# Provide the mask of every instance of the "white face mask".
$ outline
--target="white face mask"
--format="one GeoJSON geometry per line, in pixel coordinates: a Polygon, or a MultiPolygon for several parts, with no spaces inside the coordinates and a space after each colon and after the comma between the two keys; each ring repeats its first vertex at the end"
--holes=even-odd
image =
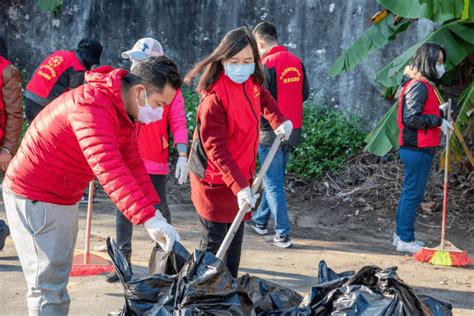
{"type": "Polygon", "coordinates": [[[436,64],[435,69],[436,67],[437,77],[439,80],[444,74],[445,73],[445,69],[444,64],[436,64]]]}
{"type": "Polygon", "coordinates": [[[149,103],[148,104],[146,89],[145,91],[145,102],[144,106],[140,106],[137,97],[136,101],[138,109],[138,121],[145,124],[149,124],[153,122],[158,121],[162,119],[163,111],[164,111],[162,106],[159,107],[155,109],[153,109],[149,103]]]}

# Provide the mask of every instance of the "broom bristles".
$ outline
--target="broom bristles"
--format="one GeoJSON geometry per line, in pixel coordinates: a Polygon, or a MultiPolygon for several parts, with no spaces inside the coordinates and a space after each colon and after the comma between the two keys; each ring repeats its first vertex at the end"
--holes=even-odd
{"type": "Polygon", "coordinates": [[[466,266],[470,264],[472,262],[474,262],[474,260],[471,258],[469,256],[466,251],[462,251],[464,252],[454,252],[450,254],[453,266],[466,266]]]}
{"type": "Polygon", "coordinates": [[[430,262],[433,256],[435,251],[427,248],[422,248],[414,257],[415,260],[421,262],[430,262]]]}
{"type": "Polygon", "coordinates": [[[436,250],[438,251],[435,251],[431,260],[430,263],[434,265],[443,266],[451,266],[452,264],[451,256],[449,251],[436,250]]]}
{"type": "Polygon", "coordinates": [[[466,266],[474,262],[473,258],[470,258],[466,251],[455,251],[439,250],[426,248],[422,248],[418,253],[414,255],[414,260],[421,262],[428,262],[434,265],[443,266],[466,266]]]}

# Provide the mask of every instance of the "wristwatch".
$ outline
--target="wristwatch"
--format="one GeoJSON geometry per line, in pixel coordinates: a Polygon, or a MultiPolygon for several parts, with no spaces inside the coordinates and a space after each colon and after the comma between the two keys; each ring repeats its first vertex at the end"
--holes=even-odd
{"type": "Polygon", "coordinates": [[[11,153],[9,149],[5,147],[1,147],[0,151],[3,153],[7,153],[11,155],[11,153]]]}

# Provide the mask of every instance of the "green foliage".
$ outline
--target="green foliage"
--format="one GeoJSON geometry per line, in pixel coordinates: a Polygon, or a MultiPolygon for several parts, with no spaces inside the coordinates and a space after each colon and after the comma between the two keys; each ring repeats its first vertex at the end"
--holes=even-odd
{"type": "Polygon", "coordinates": [[[186,120],[186,122],[188,130],[189,140],[191,141],[192,140],[192,136],[196,125],[196,113],[200,100],[200,98],[198,94],[192,90],[188,88],[183,88],[182,91],[183,96],[185,100],[186,120]]]}
{"type": "Polygon", "coordinates": [[[335,76],[345,71],[349,71],[353,69],[375,51],[395,39],[398,34],[405,31],[409,27],[411,22],[408,20],[403,20],[396,23],[393,14],[390,13],[378,23],[373,25],[362,34],[359,37],[332,65],[328,72],[330,76],[335,76]]]}
{"type": "Polygon", "coordinates": [[[403,76],[403,71],[406,66],[414,55],[417,49],[424,43],[437,43],[443,46],[447,52],[446,71],[449,71],[455,67],[467,57],[474,52],[474,22],[467,22],[457,21],[445,25],[428,35],[424,40],[412,46],[379,71],[376,76],[375,80],[385,87],[393,87],[398,86],[403,76]]]}
{"type": "Polygon", "coordinates": [[[398,102],[396,101],[389,110],[384,116],[377,124],[375,128],[370,132],[364,140],[367,144],[364,149],[364,150],[372,153],[379,156],[384,156],[393,148],[398,149],[399,147],[398,141],[399,129],[397,123],[398,106],[398,102]]]}
{"type": "Polygon", "coordinates": [[[338,170],[346,159],[360,151],[363,146],[363,142],[365,135],[360,118],[352,116],[337,110],[320,107],[311,102],[306,102],[304,107],[302,137],[302,142],[294,151],[290,159],[288,166],[288,171],[299,175],[305,178],[310,178],[320,176],[326,171],[334,171],[338,170]]]}
{"type": "Polygon", "coordinates": [[[62,0],[38,0],[38,6],[41,10],[46,11],[50,11],[55,13],[59,13],[61,11],[62,5],[62,0]]]}
{"type": "MultiPolygon", "coordinates": [[[[288,171],[296,174],[302,177],[306,178],[319,176],[328,170],[334,171],[338,169],[347,158],[357,153],[363,146],[363,140],[365,136],[360,119],[336,110],[327,109],[317,106],[311,102],[306,102],[304,108],[302,138],[302,142],[295,150],[290,159],[288,167],[288,171]]],[[[194,91],[187,89],[183,89],[182,92],[185,99],[187,125],[191,141],[195,126],[196,111],[199,103],[199,97],[194,91]]]]}
{"type": "Polygon", "coordinates": [[[377,0],[377,2],[395,14],[407,18],[425,18],[437,22],[442,22],[461,17],[464,9],[468,7],[470,0],[415,0],[377,0]]]}

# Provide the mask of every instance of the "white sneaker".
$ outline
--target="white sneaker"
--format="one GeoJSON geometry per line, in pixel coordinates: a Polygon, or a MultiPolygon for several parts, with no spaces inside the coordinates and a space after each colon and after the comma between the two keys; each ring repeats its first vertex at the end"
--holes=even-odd
{"type": "MultiPolygon", "coordinates": [[[[400,240],[400,237],[395,233],[393,233],[393,240],[392,245],[396,247],[397,247],[400,240]]],[[[421,246],[422,247],[426,246],[425,245],[425,242],[417,240],[415,242],[421,246]]]]}
{"type": "Polygon", "coordinates": [[[397,251],[403,252],[418,253],[422,248],[422,246],[415,241],[411,242],[405,242],[401,240],[399,240],[399,241],[396,248],[397,251]]]}

